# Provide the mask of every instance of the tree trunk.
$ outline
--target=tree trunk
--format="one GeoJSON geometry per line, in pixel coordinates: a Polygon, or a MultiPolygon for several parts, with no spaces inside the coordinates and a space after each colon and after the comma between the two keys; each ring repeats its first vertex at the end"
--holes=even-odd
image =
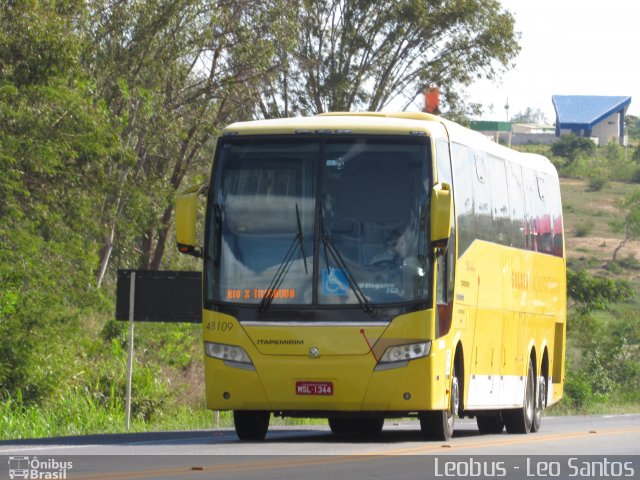
{"type": "Polygon", "coordinates": [[[140,240],[141,257],[139,263],[141,269],[147,269],[156,270],[150,267],[152,254],[152,248],[154,233],[154,228],[149,228],[142,236],[140,240]]]}
{"type": "Polygon", "coordinates": [[[113,242],[115,237],[115,233],[116,227],[114,222],[111,227],[110,232],[101,251],[100,267],[98,271],[97,278],[97,288],[100,288],[106,274],[107,269],[111,254],[113,250],[113,242]]]}
{"type": "Polygon", "coordinates": [[[613,260],[614,262],[617,261],[617,255],[621,249],[625,246],[628,241],[628,238],[625,238],[625,239],[621,241],[619,245],[614,249],[613,254],[613,260]]]}
{"type": "Polygon", "coordinates": [[[153,256],[150,261],[149,268],[151,270],[158,270],[160,266],[166,247],[166,243],[169,231],[171,217],[173,212],[173,204],[164,209],[162,220],[162,228],[158,232],[158,237],[155,250],[153,256]]]}

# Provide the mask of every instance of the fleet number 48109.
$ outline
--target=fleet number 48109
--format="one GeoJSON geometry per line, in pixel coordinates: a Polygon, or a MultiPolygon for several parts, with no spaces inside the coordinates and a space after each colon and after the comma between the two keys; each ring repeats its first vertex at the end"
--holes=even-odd
{"type": "Polygon", "coordinates": [[[222,332],[228,332],[232,330],[234,325],[233,322],[223,321],[209,321],[206,327],[209,331],[222,332]]]}

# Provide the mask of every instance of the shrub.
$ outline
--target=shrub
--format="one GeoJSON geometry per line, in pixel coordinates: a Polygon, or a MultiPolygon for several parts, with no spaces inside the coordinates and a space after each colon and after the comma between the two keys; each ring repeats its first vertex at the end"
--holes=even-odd
{"type": "Polygon", "coordinates": [[[622,267],[619,261],[611,261],[607,263],[605,267],[608,272],[615,274],[621,274],[623,271],[622,267]]]}
{"type": "Polygon", "coordinates": [[[595,152],[596,148],[595,144],[589,138],[579,137],[573,134],[563,136],[551,146],[551,152],[555,155],[566,159],[566,163],[569,164],[573,162],[580,154],[589,155],[593,154],[595,152]]]}
{"type": "Polygon", "coordinates": [[[632,270],[640,270],[640,260],[637,259],[633,253],[628,255],[628,256],[624,258],[619,260],[618,263],[623,267],[632,270]]]}
{"type": "Polygon", "coordinates": [[[636,168],[632,174],[630,181],[633,183],[640,183],[640,168],[636,168]]]}
{"type": "Polygon", "coordinates": [[[593,176],[589,179],[588,186],[588,190],[592,192],[601,191],[608,182],[607,178],[604,176],[593,176]]]}
{"type": "Polygon", "coordinates": [[[622,146],[618,142],[612,141],[603,147],[606,158],[610,161],[616,161],[621,160],[624,156],[624,150],[622,146]]]}
{"type": "Polygon", "coordinates": [[[566,400],[575,408],[582,409],[588,406],[593,401],[593,394],[590,383],[583,373],[575,373],[571,370],[568,370],[566,380],[564,387],[564,392],[566,395],[566,400]]]}
{"type": "Polygon", "coordinates": [[[592,231],[594,227],[594,223],[592,221],[588,220],[580,223],[576,225],[574,233],[576,237],[587,237],[592,231]]]}

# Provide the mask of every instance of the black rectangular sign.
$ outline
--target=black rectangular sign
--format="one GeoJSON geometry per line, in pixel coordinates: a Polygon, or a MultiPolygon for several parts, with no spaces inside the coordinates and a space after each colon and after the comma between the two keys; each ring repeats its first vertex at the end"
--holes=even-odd
{"type": "Polygon", "coordinates": [[[171,271],[119,270],[117,280],[116,305],[116,320],[129,320],[129,308],[131,273],[135,271],[135,287],[134,320],[150,322],[171,322],[200,323],[202,319],[202,272],[171,271]]]}

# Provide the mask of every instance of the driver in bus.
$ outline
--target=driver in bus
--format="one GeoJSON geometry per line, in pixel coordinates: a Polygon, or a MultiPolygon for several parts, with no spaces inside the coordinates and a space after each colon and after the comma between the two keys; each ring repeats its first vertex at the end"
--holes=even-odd
{"type": "Polygon", "coordinates": [[[401,232],[400,229],[393,229],[385,239],[385,250],[372,258],[371,265],[380,264],[382,263],[396,265],[400,266],[409,253],[410,244],[407,238],[407,231],[401,232]]]}

